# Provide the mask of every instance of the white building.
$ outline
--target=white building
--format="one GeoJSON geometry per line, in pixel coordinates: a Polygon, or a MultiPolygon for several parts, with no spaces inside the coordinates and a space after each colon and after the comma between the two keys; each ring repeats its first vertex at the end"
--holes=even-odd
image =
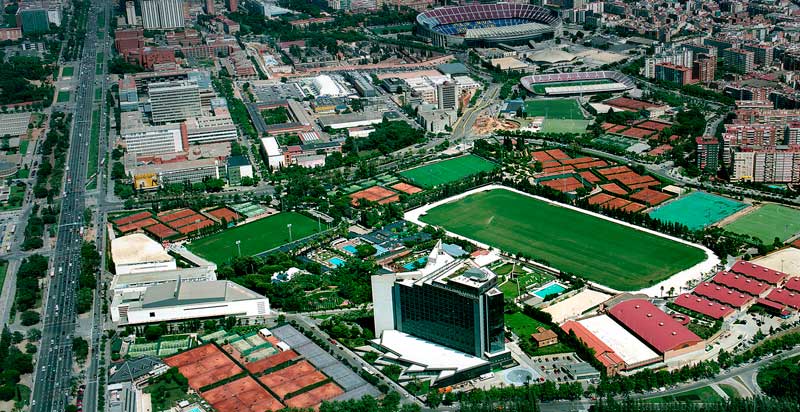
{"type": "Polygon", "coordinates": [[[342,97],[350,94],[348,90],[328,75],[319,75],[313,79],[312,86],[314,93],[317,97],[342,97]]]}
{"type": "Polygon", "coordinates": [[[188,119],[185,123],[187,135],[187,141],[191,144],[200,144],[233,141],[238,140],[238,134],[235,124],[229,116],[202,116],[188,119]]]}
{"type": "Polygon", "coordinates": [[[115,274],[122,275],[134,273],[151,272],[174,270],[177,268],[175,258],[168,254],[163,247],[159,243],[140,233],[136,233],[112,239],[111,248],[112,257],[115,267],[115,274]]]}
{"type": "Polygon", "coordinates": [[[267,298],[237,284],[229,281],[185,282],[179,280],[148,287],[142,292],[130,292],[114,295],[111,306],[112,321],[120,325],[130,325],[225,316],[256,317],[269,315],[270,311],[269,302],[267,298]]]}
{"type": "Polygon", "coordinates": [[[144,126],[128,129],[123,128],[121,134],[122,139],[125,141],[128,152],[140,155],[153,155],[166,154],[180,152],[184,150],[180,126],[176,124],[166,124],[168,125],[148,126],[144,126]]]}
{"type": "Polygon", "coordinates": [[[128,25],[132,25],[132,26],[137,24],[136,14],[135,9],[135,5],[133,1],[127,1],[126,4],[126,18],[128,25]]]}
{"type": "Polygon", "coordinates": [[[275,137],[267,137],[261,139],[262,147],[265,155],[267,159],[268,166],[273,169],[281,168],[284,164],[284,157],[280,147],[275,137]]]}
{"type": "Polygon", "coordinates": [[[201,116],[201,103],[200,90],[197,82],[193,81],[177,81],[173,82],[166,82],[152,83],[148,85],[148,93],[150,100],[152,122],[157,123],[183,121],[190,118],[201,116]]]}
{"type": "Polygon", "coordinates": [[[194,282],[204,282],[218,280],[215,273],[216,267],[214,264],[205,266],[153,272],[141,272],[121,274],[115,274],[112,281],[110,288],[113,294],[118,294],[134,292],[143,292],[149,287],[172,282],[180,281],[185,283],[194,282]]]}
{"type": "Polygon", "coordinates": [[[184,4],[183,0],[141,0],[141,9],[143,25],[145,29],[170,29],[181,28],[185,26],[184,11],[184,4]]]}

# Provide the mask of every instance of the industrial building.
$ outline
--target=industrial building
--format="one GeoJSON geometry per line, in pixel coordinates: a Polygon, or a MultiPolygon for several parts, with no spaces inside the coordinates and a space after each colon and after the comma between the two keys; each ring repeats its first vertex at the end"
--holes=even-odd
{"type": "Polygon", "coordinates": [[[111,241],[111,255],[115,270],[115,274],[122,275],[149,272],[153,272],[173,270],[177,269],[175,258],[169,255],[159,243],[140,233],[135,233],[128,235],[116,238],[111,241]]]}

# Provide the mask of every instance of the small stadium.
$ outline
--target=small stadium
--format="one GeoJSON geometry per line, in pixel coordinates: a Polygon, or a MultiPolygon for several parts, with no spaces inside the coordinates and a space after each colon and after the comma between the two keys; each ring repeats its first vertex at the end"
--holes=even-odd
{"type": "Polygon", "coordinates": [[[620,92],[631,89],[635,86],[633,80],[618,71],[593,71],[589,72],[580,72],[524,76],[520,81],[523,87],[533,94],[551,96],[569,96],[609,92],[620,92]]]}
{"type": "Polygon", "coordinates": [[[537,5],[498,3],[496,4],[476,4],[442,7],[423,12],[417,16],[417,34],[430,38],[434,45],[442,47],[457,46],[484,47],[501,43],[510,44],[522,44],[532,41],[541,41],[560,37],[563,30],[561,19],[555,11],[537,5]]]}

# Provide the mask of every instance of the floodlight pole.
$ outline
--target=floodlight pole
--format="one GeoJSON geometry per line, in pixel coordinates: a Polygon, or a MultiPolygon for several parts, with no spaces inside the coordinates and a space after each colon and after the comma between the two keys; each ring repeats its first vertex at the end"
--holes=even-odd
{"type": "Polygon", "coordinates": [[[238,252],[239,257],[241,257],[241,252],[240,245],[241,241],[240,240],[236,240],[235,242],[237,246],[238,252]]]}
{"type": "Polygon", "coordinates": [[[290,243],[291,242],[293,241],[292,232],[291,227],[292,229],[292,225],[291,223],[287,225],[288,230],[290,239],[290,243]]]}

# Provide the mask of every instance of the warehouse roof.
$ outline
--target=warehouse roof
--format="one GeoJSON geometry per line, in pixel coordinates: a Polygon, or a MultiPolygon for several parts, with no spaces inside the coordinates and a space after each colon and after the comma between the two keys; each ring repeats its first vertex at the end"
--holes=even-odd
{"type": "Polygon", "coordinates": [[[714,319],[721,319],[726,317],[733,313],[733,309],[723,304],[718,303],[696,295],[687,293],[679,295],[674,302],[677,305],[693,311],[710,317],[714,319]]]}
{"type": "Polygon", "coordinates": [[[595,358],[608,367],[613,368],[617,366],[621,366],[624,362],[621,357],[617,354],[607,345],[584,326],[576,321],[569,321],[560,326],[564,331],[568,333],[572,331],[578,339],[582,341],[585,345],[593,350],[595,358]]]}
{"type": "Polygon", "coordinates": [[[223,281],[189,282],[170,282],[148,287],[141,297],[141,308],[165,307],[200,303],[221,302],[232,302],[263,298],[264,297],[233,282],[223,281]]]}
{"type": "Polygon", "coordinates": [[[112,240],[111,245],[113,262],[117,265],[125,265],[141,263],[162,262],[166,262],[174,260],[159,243],[140,233],[129,234],[112,240]]]}
{"type": "Polygon", "coordinates": [[[789,279],[783,287],[785,289],[787,289],[796,292],[800,292],[800,277],[796,277],[789,279]]]}
{"type": "Polygon", "coordinates": [[[766,296],[766,299],[789,306],[795,309],[800,309],[800,293],[793,292],[785,289],[775,289],[766,296]]]}
{"type": "Polygon", "coordinates": [[[610,348],[628,365],[638,365],[655,362],[660,360],[660,356],[637,338],[605,314],[577,321],[601,340],[610,348]]]}
{"type": "Polygon", "coordinates": [[[731,271],[752,277],[753,278],[775,285],[784,280],[788,275],[785,273],[754,264],[749,262],[739,261],[731,268],[731,271]]]}
{"type": "Polygon", "coordinates": [[[771,286],[761,281],[743,275],[725,271],[722,271],[716,274],[712,280],[716,284],[724,285],[729,287],[749,294],[758,296],[767,291],[771,286]]]}
{"type": "Polygon", "coordinates": [[[659,353],[663,353],[688,347],[703,341],[702,339],[645,299],[632,299],[620,303],[611,308],[608,312],[611,316],[653,348],[659,353]]]}
{"type": "Polygon", "coordinates": [[[752,301],[755,297],[714,283],[702,282],[694,289],[694,293],[734,307],[739,308],[752,301]]]}

